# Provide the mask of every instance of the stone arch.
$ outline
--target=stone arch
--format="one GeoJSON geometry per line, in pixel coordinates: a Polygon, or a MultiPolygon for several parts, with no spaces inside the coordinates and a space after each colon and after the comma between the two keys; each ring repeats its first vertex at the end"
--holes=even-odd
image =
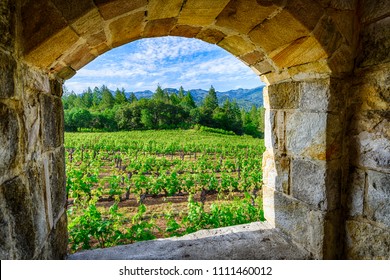
{"type": "MultiPolygon", "coordinates": [[[[389,55],[379,49],[388,46],[388,24],[389,7],[355,1],[323,0],[165,0],[71,0],[67,1],[55,0],[4,0],[0,7],[0,30],[2,34],[0,44],[0,127],[4,134],[0,154],[6,155],[0,161],[1,208],[2,238],[0,254],[2,258],[63,258],[66,253],[66,229],[63,144],[61,92],[61,83],[94,58],[110,49],[140,38],[169,35],[197,38],[220,46],[239,58],[258,73],[268,85],[265,95],[267,113],[266,152],[263,163],[265,173],[264,206],[267,219],[316,258],[364,257],[370,255],[389,257],[390,253],[379,249],[367,249],[363,254],[358,250],[364,237],[362,230],[371,231],[388,243],[390,224],[386,216],[390,211],[383,203],[390,199],[385,187],[389,179],[388,155],[382,156],[380,152],[386,148],[386,130],[377,131],[383,141],[371,147],[373,160],[356,160],[349,151],[349,146],[358,156],[367,147],[362,144],[361,133],[374,128],[360,127],[353,119],[363,119],[370,124],[372,112],[377,120],[386,120],[386,109],[367,103],[369,108],[347,106],[356,101],[350,92],[357,92],[366,104],[368,91],[375,92],[378,100],[374,104],[387,103],[385,77],[374,85],[370,82],[358,83],[359,70],[386,72],[389,55]],[[376,199],[372,185],[380,187],[381,199],[376,199]],[[348,138],[351,126],[356,134],[353,143],[348,138]],[[366,49],[371,43],[374,47],[374,52],[366,49]]],[[[382,122],[381,126],[388,127],[388,122],[382,122]]]]}

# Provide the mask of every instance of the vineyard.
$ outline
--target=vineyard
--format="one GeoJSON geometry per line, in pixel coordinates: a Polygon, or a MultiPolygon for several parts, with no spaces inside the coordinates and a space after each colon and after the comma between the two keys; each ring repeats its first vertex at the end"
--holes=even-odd
{"type": "Polygon", "coordinates": [[[100,247],[106,247],[163,237],[179,236],[199,230],[264,220],[262,209],[261,194],[262,178],[261,167],[262,155],[264,151],[263,140],[245,136],[226,135],[219,133],[197,130],[170,130],[166,131],[140,131],[109,133],[65,133],[68,210],[68,226],[71,252],[100,247]]]}

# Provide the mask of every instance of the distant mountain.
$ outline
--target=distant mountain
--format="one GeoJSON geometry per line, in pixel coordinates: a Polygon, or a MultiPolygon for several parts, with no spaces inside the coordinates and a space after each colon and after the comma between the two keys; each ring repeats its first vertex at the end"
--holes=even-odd
{"type": "MultiPolygon", "coordinates": [[[[220,104],[222,105],[225,100],[228,99],[231,101],[236,100],[239,106],[248,110],[249,110],[253,104],[257,107],[263,107],[263,94],[262,96],[264,86],[262,86],[252,89],[241,89],[231,90],[224,92],[216,92],[220,104]]],[[[197,89],[191,89],[190,92],[193,97],[195,102],[200,105],[202,101],[207,94],[209,90],[197,89]]],[[[134,92],[134,93],[138,99],[143,98],[148,98],[152,97],[154,93],[149,90],[144,91],[134,92]]],[[[163,89],[169,93],[178,93],[179,91],[178,89],[170,88],[163,89]]],[[[126,93],[127,97],[129,97],[131,92],[126,93]]]]}

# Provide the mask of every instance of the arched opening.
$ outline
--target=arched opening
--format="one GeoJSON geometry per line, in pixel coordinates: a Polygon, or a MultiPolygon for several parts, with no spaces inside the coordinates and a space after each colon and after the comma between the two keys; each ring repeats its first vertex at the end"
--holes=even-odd
{"type": "Polygon", "coordinates": [[[140,40],[106,53],[92,62],[64,84],[67,88],[62,98],[65,111],[65,141],[68,201],[68,221],[71,253],[84,249],[108,247],[157,238],[179,236],[203,229],[217,228],[263,220],[261,196],[262,174],[260,169],[264,147],[262,139],[264,115],[259,107],[262,103],[262,89],[259,77],[240,61],[216,46],[193,39],[173,37],[165,37],[140,40]],[[74,89],[80,94],[69,92],[74,89]]]}
{"type": "Polygon", "coordinates": [[[197,38],[220,46],[247,63],[253,69],[259,73],[267,84],[265,92],[266,116],[266,155],[263,163],[265,186],[263,191],[265,215],[268,221],[317,258],[388,256],[388,252],[366,244],[365,232],[370,232],[386,243],[388,239],[388,194],[385,187],[388,181],[388,168],[386,106],[387,79],[384,74],[388,68],[388,52],[382,51],[388,44],[388,6],[352,1],[315,1],[303,0],[279,1],[241,0],[237,1],[177,0],[164,1],[150,0],[126,1],[122,0],[40,1],[4,1],[0,27],[4,34],[0,41],[1,81],[0,102],[1,126],[5,136],[0,152],[6,156],[0,161],[1,200],[5,202],[1,209],[3,242],[1,252],[3,258],[64,258],[66,251],[65,181],[63,139],[63,119],[60,96],[62,83],[90,61],[108,50],[140,38],[170,35],[197,38]],[[372,92],[377,100],[371,103],[372,92]]]}

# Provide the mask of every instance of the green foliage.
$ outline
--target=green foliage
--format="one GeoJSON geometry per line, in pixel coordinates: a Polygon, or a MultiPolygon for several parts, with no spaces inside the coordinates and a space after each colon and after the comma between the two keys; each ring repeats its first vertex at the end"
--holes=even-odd
{"type": "Polygon", "coordinates": [[[65,111],[65,130],[71,132],[83,130],[102,131],[132,130],[190,128],[196,125],[200,125],[234,132],[239,135],[244,133],[257,137],[261,137],[264,117],[262,121],[257,109],[254,105],[250,112],[240,111],[237,101],[230,102],[227,98],[222,106],[218,106],[218,98],[215,90],[212,86],[203,101],[202,106],[197,106],[190,92],[184,93],[182,86],[178,93],[168,93],[158,86],[152,98],[138,100],[133,92],[127,99],[124,89],[113,92],[104,85],[100,88],[95,87],[93,91],[89,88],[80,95],[66,92],[62,98],[65,111]]]}

